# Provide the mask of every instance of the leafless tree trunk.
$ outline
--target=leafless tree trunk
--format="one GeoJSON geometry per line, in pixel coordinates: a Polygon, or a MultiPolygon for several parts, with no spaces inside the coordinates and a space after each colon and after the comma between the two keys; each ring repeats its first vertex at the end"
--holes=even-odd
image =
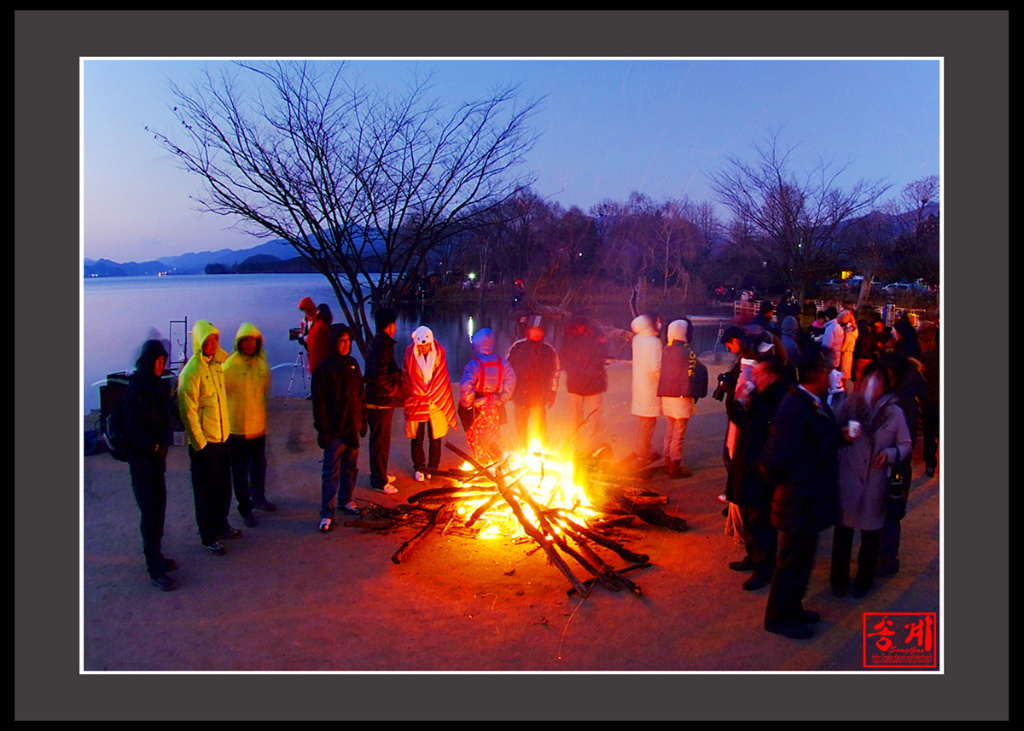
{"type": "Polygon", "coordinates": [[[328,279],[363,355],[373,331],[367,308],[393,304],[433,251],[472,224],[469,214],[497,206],[529,181],[512,177],[536,138],[526,128],[536,103],[518,104],[515,87],[498,90],[485,99],[446,107],[427,98],[428,84],[414,80],[405,91],[367,89],[349,76],[347,66],[338,62],[239,63],[232,73],[207,74],[190,89],[172,88],[184,140],[156,131],[156,139],[204,182],[205,192],[194,199],[201,210],[229,217],[258,237],[283,239],[328,279]]]}

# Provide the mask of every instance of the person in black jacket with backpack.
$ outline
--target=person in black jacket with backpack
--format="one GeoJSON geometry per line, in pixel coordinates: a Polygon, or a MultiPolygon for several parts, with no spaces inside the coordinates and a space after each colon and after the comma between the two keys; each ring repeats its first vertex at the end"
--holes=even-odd
{"type": "Polygon", "coordinates": [[[133,493],[141,514],[140,529],[147,569],[151,583],[164,591],[175,590],[177,583],[166,573],[176,568],[176,562],[163,556],[161,548],[166,510],[166,456],[172,440],[172,426],[171,415],[173,406],[170,391],[162,377],[168,357],[167,350],[159,340],[147,340],[144,344],[125,393],[125,431],[128,441],[128,461],[133,493]]]}

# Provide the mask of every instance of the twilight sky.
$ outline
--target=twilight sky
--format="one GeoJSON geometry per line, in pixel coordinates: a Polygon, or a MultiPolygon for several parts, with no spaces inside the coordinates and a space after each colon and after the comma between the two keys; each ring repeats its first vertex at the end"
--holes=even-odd
{"type": "MultiPolygon", "coordinates": [[[[559,59],[455,59],[348,60],[367,80],[402,85],[414,73],[434,73],[433,88],[439,97],[460,101],[483,97],[497,84],[520,83],[523,98],[545,97],[532,125],[541,135],[527,163],[538,175],[534,191],[565,206],[588,208],[605,199],[624,201],[635,190],[659,201],[687,196],[693,202],[712,201],[705,174],[722,165],[729,154],[753,160],[752,143],[763,141],[769,129],[779,129],[782,144],[799,146],[794,169],[808,172],[821,157],[849,167],[836,183],[845,189],[859,180],[884,180],[892,186],[884,198],[896,197],[905,184],[941,172],[942,67],[939,59],[559,59]]],[[[204,64],[228,61],[86,57],[81,61],[82,201],[82,253],[86,258],[143,261],[193,251],[248,248],[261,242],[230,227],[232,220],[207,214],[200,217],[190,206],[189,195],[200,189],[200,179],[183,172],[145,129],[175,130],[169,81],[186,86],[204,64]]]]}

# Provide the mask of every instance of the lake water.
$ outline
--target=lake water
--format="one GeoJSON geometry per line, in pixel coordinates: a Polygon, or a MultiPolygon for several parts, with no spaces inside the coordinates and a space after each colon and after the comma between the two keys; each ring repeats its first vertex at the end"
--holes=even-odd
{"type": "MultiPolygon", "coordinates": [[[[99,386],[109,374],[132,371],[142,343],[151,337],[170,341],[172,362],[187,357],[193,352],[190,338],[186,340],[185,320],[189,329],[201,318],[212,322],[221,332],[222,347],[230,353],[239,324],[252,321],[262,333],[272,374],[272,396],[304,396],[308,380],[294,367],[299,349],[297,342],[289,339],[289,329],[298,326],[303,316],[297,304],[306,295],[318,303],[327,302],[339,322],[341,310],[328,283],[320,274],[255,274],[241,275],[104,278],[85,278],[82,290],[84,414],[100,407],[99,386]]],[[[414,328],[426,324],[447,351],[451,378],[457,380],[466,361],[471,357],[470,334],[487,326],[495,331],[497,351],[505,353],[514,340],[515,324],[506,303],[468,304],[408,305],[399,307],[396,355],[400,360],[414,328]]],[[[701,353],[712,349],[720,326],[716,320],[695,322],[695,349],[701,353]]],[[[627,303],[605,308],[597,315],[610,325],[627,329],[630,318],[627,303]]],[[[609,347],[608,357],[630,359],[629,345],[609,347]]],[[[549,327],[548,339],[556,348],[560,347],[560,327],[549,327]]],[[[665,312],[667,320],[694,311],[665,312]]]]}

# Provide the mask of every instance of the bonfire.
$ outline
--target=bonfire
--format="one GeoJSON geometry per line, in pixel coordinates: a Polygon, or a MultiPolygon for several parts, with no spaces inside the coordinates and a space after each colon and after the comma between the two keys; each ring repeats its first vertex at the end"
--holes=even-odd
{"type": "Polygon", "coordinates": [[[433,474],[448,484],[418,492],[408,498],[408,505],[395,508],[373,507],[364,519],[345,522],[348,526],[390,531],[405,520],[424,523],[413,537],[403,543],[391,558],[397,565],[432,532],[457,532],[475,540],[496,537],[535,544],[570,583],[569,593],[587,595],[596,582],[614,592],[624,588],[640,596],[640,587],[623,574],[652,565],[647,555],[634,553],[614,537],[619,527],[631,525],[635,520],[680,531],[687,530],[685,520],[665,513],[666,497],[640,487],[639,475],[618,469],[608,460],[606,447],[589,454],[565,458],[547,452],[536,439],[527,450],[473,457],[447,442],[445,446],[463,460],[460,468],[433,474]],[[628,564],[615,568],[602,554],[613,554],[628,564]],[[591,576],[583,581],[572,570],[572,561],[591,576]]]}

